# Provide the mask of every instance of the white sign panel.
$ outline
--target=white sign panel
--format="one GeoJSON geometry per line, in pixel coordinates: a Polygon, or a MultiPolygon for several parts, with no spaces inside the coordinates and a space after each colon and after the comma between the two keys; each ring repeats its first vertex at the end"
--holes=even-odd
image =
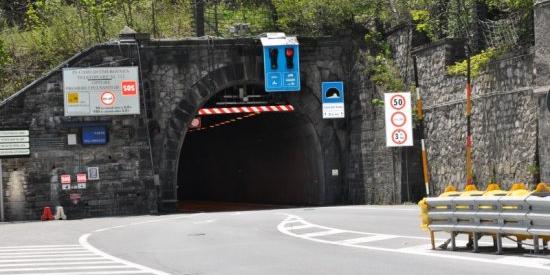
{"type": "Polygon", "coordinates": [[[345,118],[344,90],[343,82],[322,82],[322,88],[321,86],[322,94],[322,105],[323,119],[345,118]]]}
{"type": "Polygon", "coordinates": [[[30,155],[29,132],[28,130],[9,130],[1,131],[0,129],[0,157],[9,157],[28,156],[30,155]]]}
{"type": "Polygon", "coordinates": [[[88,166],[87,171],[88,180],[92,181],[95,180],[99,180],[99,168],[97,167],[89,167],[88,166]]]}
{"type": "Polygon", "coordinates": [[[64,104],[65,116],[96,116],[129,115],[140,114],[139,93],[139,86],[138,67],[100,67],[96,68],[63,68],[64,95],[64,104]]]}
{"type": "Polygon", "coordinates": [[[411,98],[410,93],[385,93],[384,97],[385,115],[386,139],[386,146],[389,147],[413,146],[412,117],[411,98]]]}

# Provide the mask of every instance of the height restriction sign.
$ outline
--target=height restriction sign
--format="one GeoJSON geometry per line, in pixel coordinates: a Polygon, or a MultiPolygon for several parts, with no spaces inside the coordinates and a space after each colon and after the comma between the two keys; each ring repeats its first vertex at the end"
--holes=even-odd
{"type": "Polygon", "coordinates": [[[411,100],[410,93],[387,93],[384,95],[386,138],[386,146],[390,147],[413,146],[412,119],[411,100]]]}

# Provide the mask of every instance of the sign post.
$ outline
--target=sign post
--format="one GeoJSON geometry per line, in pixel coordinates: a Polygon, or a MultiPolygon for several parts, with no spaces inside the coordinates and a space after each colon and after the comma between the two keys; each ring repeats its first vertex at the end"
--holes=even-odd
{"type": "Polygon", "coordinates": [[[394,147],[413,146],[412,118],[411,99],[410,93],[385,93],[384,97],[386,136],[386,147],[394,147]]]}

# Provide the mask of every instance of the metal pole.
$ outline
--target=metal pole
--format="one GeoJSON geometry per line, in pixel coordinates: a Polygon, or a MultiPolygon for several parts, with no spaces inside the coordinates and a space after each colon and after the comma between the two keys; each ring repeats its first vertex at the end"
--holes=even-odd
{"type": "Polygon", "coordinates": [[[3,174],[2,165],[2,161],[0,158],[0,222],[4,222],[5,221],[4,212],[4,198],[3,181],[3,174]]]}
{"type": "Polygon", "coordinates": [[[468,48],[466,48],[467,54],[467,71],[466,96],[466,114],[467,122],[466,120],[467,125],[466,156],[466,184],[469,185],[474,184],[473,181],[472,160],[473,140],[471,130],[471,114],[472,108],[471,93],[472,95],[471,86],[471,64],[470,53],[468,48]]]}
{"type": "Polygon", "coordinates": [[[421,91],[419,84],[416,55],[415,57],[414,55],[413,60],[414,75],[416,88],[417,110],[417,116],[420,121],[419,126],[420,126],[421,148],[422,166],[422,170],[424,181],[425,188],[427,196],[430,196],[429,180],[430,180],[428,172],[428,166],[427,153],[425,145],[423,121],[424,116],[423,111],[423,104],[422,99],[420,95],[421,91]]]}

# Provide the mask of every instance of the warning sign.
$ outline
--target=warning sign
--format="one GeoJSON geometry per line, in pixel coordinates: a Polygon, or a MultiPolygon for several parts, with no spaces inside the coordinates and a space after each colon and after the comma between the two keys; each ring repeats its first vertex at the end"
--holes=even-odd
{"type": "Polygon", "coordinates": [[[79,93],[75,92],[69,92],[68,95],[68,103],[71,105],[78,104],[80,100],[79,99],[79,93]]]}
{"type": "Polygon", "coordinates": [[[85,173],[80,173],[78,174],[77,175],[77,183],[86,183],[87,179],[87,174],[85,173]]]}
{"type": "Polygon", "coordinates": [[[61,183],[64,184],[70,184],[71,182],[71,176],[66,174],[65,175],[61,175],[61,183]]]}
{"type": "Polygon", "coordinates": [[[412,121],[411,98],[410,93],[386,93],[384,97],[385,113],[386,139],[386,147],[413,146],[412,121]]]}

